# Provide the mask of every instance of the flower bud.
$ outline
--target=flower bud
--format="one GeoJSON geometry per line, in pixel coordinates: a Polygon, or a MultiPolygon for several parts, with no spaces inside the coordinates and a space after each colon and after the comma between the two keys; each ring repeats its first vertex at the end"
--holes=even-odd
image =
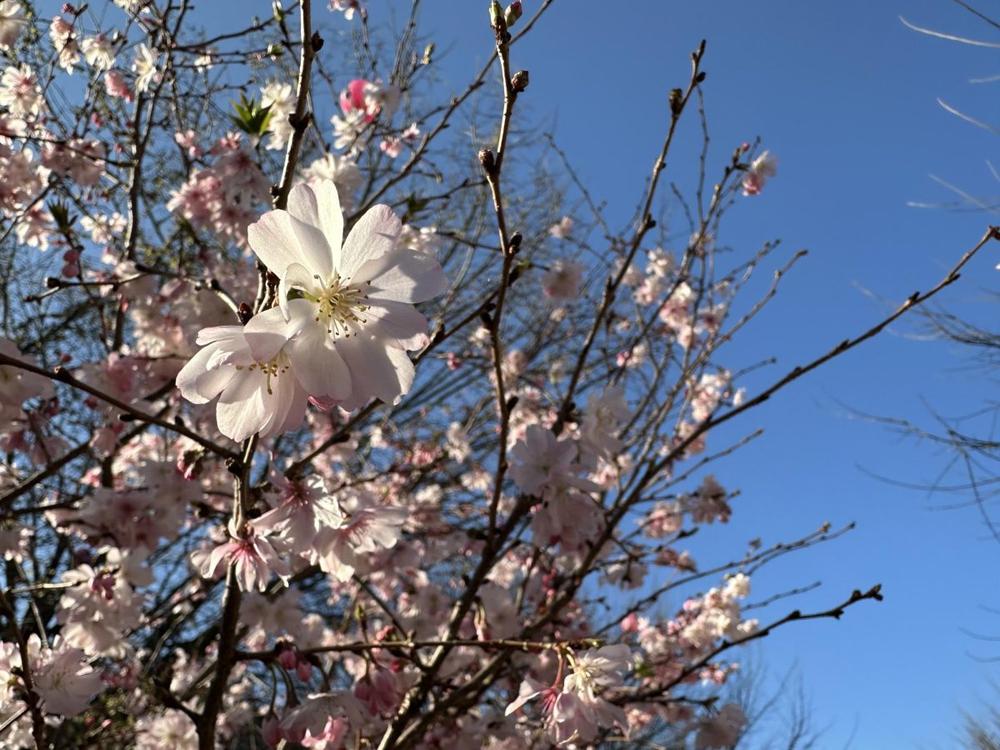
{"type": "Polygon", "coordinates": [[[491,26],[495,29],[500,28],[504,15],[503,9],[497,0],[491,0],[489,10],[491,26]]]}
{"type": "Polygon", "coordinates": [[[669,104],[672,114],[675,116],[679,115],[683,108],[684,104],[683,95],[683,91],[677,87],[671,90],[669,97],[669,104]]]}
{"type": "Polygon", "coordinates": [[[520,0],[515,0],[504,10],[504,19],[508,27],[512,27],[521,16],[522,14],[522,4],[520,0]]]}
{"type": "Polygon", "coordinates": [[[511,84],[514,91],[519,93],[524,91],[528,87],[529,81],[529,73],[525,70],[521,70],[512,75],[511,84]]]}
{"type": "Polygon", "coordinates": [[[492,173],[495,166],[495,158],[493,152],[487,148],[482,148],[478,154],[479,160],[482,166],[487,173],[492,173]]]}

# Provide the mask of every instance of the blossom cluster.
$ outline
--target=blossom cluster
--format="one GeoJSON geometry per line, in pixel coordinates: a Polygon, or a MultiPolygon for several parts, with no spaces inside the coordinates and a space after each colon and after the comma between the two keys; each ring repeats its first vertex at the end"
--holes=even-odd
{"type": "MultiPolygon", "coordinates": [[[[717,418],[744,403],[740,378],[718,358],[744,268],[721,272],[717,215],[681,231],[614,237],[547,173],[548,158],[509,160],[503,189],[519,190],[528,175],[538,188],[515,200],[483,189],[491,178],[466,151],[495,127],[476,82],[465,97],[438,100],[432,45],[416,53],[413,29],[386,45],[376,8],[355,0],[313,4],[313,75],[307,91],[293,71],[291,26],[306,20],[294,2],[240,28],[192,31],[188,10],[147,0],[65,5],[55,18],[41,18],[30,3],[0,0],[0,212],[10,230],[0,238],[0,262],[8,269],[0,359],[0,551],[6,562],[0,595],[0,746],[73,746],[94,733],[114,747],[299,746],[332,750],[366,746],[529,748],[596,746],[610,737],[718,749],[735,743],[748,722],[736,703],[698,703],[693,696],[723,696],[739,673],[735,657],[715,650],[760,632],[747,616],[750,562],[730,563],[704,584],[687,538],[731,519],[737,493],[706,469],[717,418]],[[319,40],[331,30],[363,40],[358,65],[347,65],[319,40]],[[683,603],[672,615],[663,605],[675,590],[683,603]]],[[[722,195],[757,194],[775,174],[773,158],[744,149],[723,183],[722,195]]],[[[524,9],[494,7],[494,33],[517,23],[524,9]]],[[[510,148],[536,148],[518,127],[509,132],[510,148]]]]}

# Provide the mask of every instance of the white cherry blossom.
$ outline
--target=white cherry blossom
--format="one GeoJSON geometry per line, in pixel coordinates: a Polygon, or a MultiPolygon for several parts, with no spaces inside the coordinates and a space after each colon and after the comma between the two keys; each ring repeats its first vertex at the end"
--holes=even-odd
{"type": "Polygon", "coordinates": [[[184,398],[196,404],[204,404],[218,397],[216,412],[219,431],[238,443],[256,433],[264,437],[294,428],[301,422],[306,408],[307,396],[293,370],[289,356],[288,327],[276,308],[257,315],[245,326],[220,326],[201,329],[196,341],[202,347],[177,375],[176,383],[184,398]]]}
{"type": "Polygon", "coordinates": [[[248,228],[249,244],[263,263],[280,278],[278,305],[293,326],[296,342],[292,358],[296,375],[310,396],[339,403],[345,410],[360,407],[374,397],[390,403],[410,389],[415,369],[406,352],[417,348],[427,328],[426,319],[412,306],[441,294],[447,283],[439,263],[431,255],[396,246],[402,223],[388,206],[377,205],[366,211],[344,240],[344,220],[336,187],[331,180],[312,185],[299,183],[290,193],[287,210],[271,210],[248,228]]]}

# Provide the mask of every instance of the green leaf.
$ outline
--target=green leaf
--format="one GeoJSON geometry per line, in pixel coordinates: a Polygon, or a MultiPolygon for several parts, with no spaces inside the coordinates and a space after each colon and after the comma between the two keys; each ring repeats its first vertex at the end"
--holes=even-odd
{"type": "Polygon", "coordinates": [[[71,215],[69,204],[59,201],[50,201],[47,205],[48,209],[54,220],[59,230],[64,234],[69,232],[76,217],[71,215]]]}
{"type": "Polygon", "coordinates": [[[267,132],[271,118],[271,104],[263,108],[257,100],[248,98],[242,93],[239,102],[233,102],[233,108],[235,112],[230,118],[234,125],[242,131],[257,138],[261,137],[267,132]]]}

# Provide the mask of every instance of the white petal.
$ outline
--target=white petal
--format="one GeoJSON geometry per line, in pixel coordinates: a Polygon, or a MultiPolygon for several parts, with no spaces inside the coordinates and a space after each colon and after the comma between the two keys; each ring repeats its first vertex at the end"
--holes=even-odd
{"type": "MultiPolygon", "coordinates": [[[[308,396],[301,386],[296,383],[292,391],[292,396],[286,416],[283,422],[275,425],[274,433],[277,434],[298,428],[302,424],[305,414],[308,401],[308,396]]],[[[287,377],[290,381],[293,378],[287,377]]]]}
{"type": "Polygon", "coordinates": [[[337,340],[335,346],[346,362],[351,374],[352,391],[348,402],[352,407],[361,405],[374,396],[390,404],[399,396],[408,391],[413,382],[414,370],[412,363],[403,351],[394,347],[388,347],[380,340],[362,335],[346,337],[337,340]]]}
{"type": "Polygon", "coordinates": [[[282,425],[289,421],[289,412],[295,400],[296,392],[300,388],[292,372],[288,371],[269,379],[270,392],[266,388],[261,395],[267,417],[258,430],[262,438],[279,433],[282,425]]]}
{"type": "Polygon", "coordinates": [[[289,265],[298,263],[325,279],[329,277],[332,269],[332,252],[322,231],[317,227],[301,221],[285,211],[275,210],[266,213],[259,220],[248,227],[248,243],[258,257],[269,269],[280,277],[284,276],[289,265]]]}
{"type": "Polygon", "coordinates": [[[176,385],[185,399],[196,404],[204,404],[216,397],[228,384],[236,372],[230,368],[209,369],[209,363],[215,348],[212,344],[198,351],[176,376],[176,385]]]}
{"type": "Polygon", "coordinates": [[[211,343],[238,340],[242,335],[242,327],[237,325],[228,325],[224,326],[217,326],[202,328],[197,335],[196,342],[200,347],[211,343]]]}
{"type": "MultiPolygon", "coordinates": [[[[244,336],[254,359],[259,362],[267,362],[276,356],[290,339],[308,322],[309,318],[303,319],[301,306],[289,307],[290,312],[294,309],[295,313],[286,320],[280,308],[271,308],[255,315],[244,327],[244,336]]],[[[308,301],[300,300],[308,305],[308,301]]]]}
{"type": "Polygon", "coordinates": [[[298,263],[294,263],[289,265],[279,283],[278,296],[279,306],[287,321],[290,316],[288,293],[293,289],[299,289],[316,296],[322,292],[320,281],[304,266],[298,263]]]}
{"type": "Polygon", "coordinates": [[[381,257],[393,251],[402,226],[400,220],[388,205],[375,205],[362,216],[351,230],[344,244],[338,271],[342,277],[353,279],[355,274],[367,261],[381,257]]]}
{"type": "Polygon", "coordinates": [[[381,337],[395,340],[400,347],[427,332],[427,319],[411,305],[405,303],[386,300],[368,299],[369,309],[366,314],[366,329],[381,337]]]}
{"type": "Polygon", "coordinates": [[[369,297],[414,303],[425,301],[441,294],[447,289],[448,282],[438,261],[426,253],[405,249],[396,251],[382,258],[368,261],[358,271],[353,280],[355,284],[370,280],[370,285],[366,291],[369,297]]]}
{"type": "Polygon", "coordinates": [[[221,396],[217,405],[217,421],[220,432],[236,442],[240,442],[259,431],[262,425],[266,423],[268,415],[265,408],[263,397],[265,378],[259,373],[251,373],[243,372],[240,377],[235,378],[221,396]]]}
{"type": "Polygon", "coordinates": [[[288,210],[291,215],[306,223],[320,228],[328,243],[332,256],[334,268],[339,267],[339,263],[344,227],[343,214],[335,183],[331,180],[323,180],[314,184],[300,183],[291,189],[288,199],[288,210]]]}
{"type": "Polygon", "coordinates": [[[325,327],[318,323],[304,329],[288,346],[288,354],[296,377],[306,392],[311,396],[341,401],[349,396],[352,388],[352,381],[350,371],[335,347],[332,339],[325,327]]]}

